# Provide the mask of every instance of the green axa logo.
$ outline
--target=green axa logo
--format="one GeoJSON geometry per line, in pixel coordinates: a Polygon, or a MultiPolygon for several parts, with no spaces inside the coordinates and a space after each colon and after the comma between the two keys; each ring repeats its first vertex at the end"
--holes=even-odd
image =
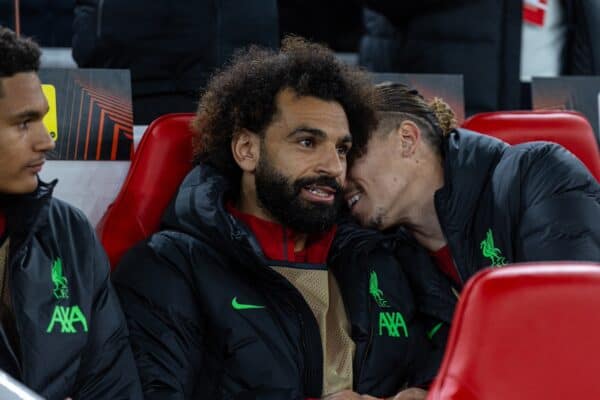
{"type": "Polygon", "coordinates": [[[89,331],[88,330],[87,320],[78,305],[67,307],[60,306],[56,305],[50,323],[47,329],[47,333],[52,333],[56,325],[60,325],[60,333],[77,333],[76,324],[85,332],[89,331]]]}
{"type": "Polygon", "coordinates": [[[370,294],[372,295],[375,301],[379,307],[384,308],[390,307],[388,303],[383,296],[383,293],[381,289],[379,289],[378,280],[377,274],[373,270],[370,274],[369,289],[370,294]]]}
{"type": "Polygon", "coordinates": [[[404,336],[404,337],[408,337],[408,331],[405,320],[400,312],[379,312],[379,335],[382,336],[385,330],[388,336],[393,337],[400,337],[400,327],[404,336]]]}
{"type": "Polygon", "coordinates": [[[54,285],[53,295],[57,299],[68,299],[69,295],[68,286],[68,281],[63,272],[62,260],[58,257],[52,264],[51,274],[51,278],[54,285]]]}
{"type": "MultiPolygon", "coordinates": [[[[45,332],[50,333],[54,331],[56,326],[60,326],[60,333],[76,333],[80,331],[88,332],[88,324],[85,316],[78,305],[67,306],[59,305],[55,305],[50,322],[45,332]]],[[[54,286],[53,291],[54,298],[62,303],[69,298],[69,292],[68,281],[63,272],[63,264],[61,259],[57,258],[51,265],[51,279],[54,286]]]]}
{"type": "Polygon", "coordinates": [[[495,247],[492,230],[490,228],[487,232],[486,237],[481,243],[480,246],[483,256],[489,259],[492,266],[497,267],[501,266],[506,265],[505,257],[502,256],[501,250],[495,247]]]}

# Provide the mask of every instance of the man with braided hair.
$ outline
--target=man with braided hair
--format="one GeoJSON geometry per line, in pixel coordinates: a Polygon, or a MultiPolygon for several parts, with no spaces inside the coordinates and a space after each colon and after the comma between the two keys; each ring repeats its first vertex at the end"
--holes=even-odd
{"type": "Polygon", "coordinates": [[[51,196],[56,182],[46,183],[39,181],[38,174],[44,164],[47,153],[53,150],[55,145],[42,121],[49,108],[37,74],[41,50],[32,40],[17,37],[13,31],[0,26],[0,369],[50,400],[62,400],[67,397],[81,399],[141,399],[139,380],[128,339],[126,323],[116,294],[110,282],[108,260],[88,221],[80,211],[51,196]]]}
{"type": "Polygon", "coordinates": [[[380,99],[378,128],[368,143],[366,152],[355,161],[349,172],[346,199],[353,215],[364,225],[382,230],[401,227],[398,252],[408,275],[422,297],[417,304],[432,308],[441,315],[453,312],[452,299],[442,300],[448,293],[446,282],[428,266],[435,264],[446,276],[457,293],[471,276],[484,267],[498,267],[515,262],[565,260],[600,261],[600,185],[579,160],[559,145],[539,142],[511,146],[494,138],[457,128],[453,111],[440,98],[429,103],[415,91],[401,84],[385,83],[376,87],[380,99]]]}

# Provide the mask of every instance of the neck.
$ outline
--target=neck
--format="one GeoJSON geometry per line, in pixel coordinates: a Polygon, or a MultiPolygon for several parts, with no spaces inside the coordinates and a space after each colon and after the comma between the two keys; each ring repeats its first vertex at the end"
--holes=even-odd
{"type": "Polygon", "coordinates": [[[444,177],[442,164],[440,163],[433,163],[433,168],[427,179],[422,178],[417,181],[425,183],[423,184],[419,201],[414,202],[415,206],[409,213],[404,223],[405,227],[409,230],[418,242],[429,251],[436,251],[445,246],[447,242],[442,230],[435,206],[434,198],[435,192],[443,187],[444,183],[444,177]]]}
{"type": "Polygon", "coordinates": [[[408,229],[419,243],[428,250],[434,252],[445,246],[447,242],[440,225],[435,208],[432,197],[430,202],[419,210],[419,215],[412,218],[405,224],[408,229]]]}
{"type": "MultiPolygon", "coordinates": [[[[241,186],[240,195],[236,203],[236,208],[243,213],[252,215],[258,218],[271,222],[282,224],[263,208],[259,206],[258,199],[256,193],[254,182],[246,182],[251,179],[244,174],[241,186]]],[[[298,252],[304,250],[308,236],[306,233],[296,232],[294,235],[294,251],[298,252]]]]}

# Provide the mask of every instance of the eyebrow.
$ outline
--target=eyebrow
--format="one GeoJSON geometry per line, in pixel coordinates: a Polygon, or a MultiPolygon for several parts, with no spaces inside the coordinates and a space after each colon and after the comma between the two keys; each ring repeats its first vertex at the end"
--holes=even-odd
{"type": "Polygon", "coordinates": [[[11,117],[12,120],[19,121],[17,120],[32,119],[36,120],[38,119],[42,119],[44,116],[49,110],[49,107],[44,114],[38,111],[32,110],[26,110],[18,113],[11,117]]]}
{"type": "MultiPolygon", "coordinates": [[[[321,129],[308,127],[306,126],[302,126],[295,129],[286,136],[290,138],[303,133],[309,133],[318,138],[323,139],[327,137],[327,134],[323,131],[321,129]]],[[[348,133],[341,138],[339,142],[344,143],[352,143],[352,136],[348,133]]]]}

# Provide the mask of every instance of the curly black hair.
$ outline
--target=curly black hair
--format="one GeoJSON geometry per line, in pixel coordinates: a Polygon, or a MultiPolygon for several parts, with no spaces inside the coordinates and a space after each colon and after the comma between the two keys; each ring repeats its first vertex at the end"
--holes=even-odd
{"type": "MultiPolygon", "coordinates": [[[[0,26],[0,78],[10,77],[20,72],[35,72],[39,71],[41,51],[38,45],[29,38],[18,37],[12,30],[0,26]]],[[[2,95],[2,89],[0,85],[0,95],[2,95]]]]}
{"type": "Polygon", "coordinates": [[[245,129],[262,135],[277,112],[276,97],[281,90],[289,88],[301,96],[312,96],[327,101],[337,101],[345,111],[353,141],[352,153],[359,152],[367,143],[370,133],[376,126],[374,86],[366,72],[337,60],[332,52],[324,46],[310,42],[298,37],[286,37],[279,52],[254,46],[237,53],[227,67],[213,76],[200,100],[198,111],[191,124],[196,134],[194,142],[194,162],[210,164],[230,179],[241,178],[241,170],[235,162],[231,150],[231,140],[235,133],[245,129]]]}

